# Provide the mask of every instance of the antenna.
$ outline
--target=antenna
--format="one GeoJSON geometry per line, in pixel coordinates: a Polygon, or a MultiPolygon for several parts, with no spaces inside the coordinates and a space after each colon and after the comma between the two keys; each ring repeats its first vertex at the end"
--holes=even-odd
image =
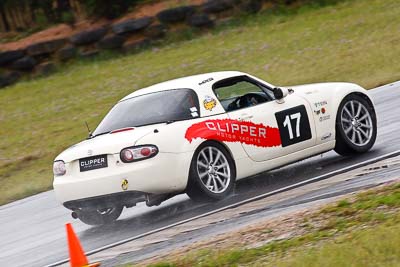
{"type": "Polygon", "coordinates": [[[89,126],[86,120],[85,123],[85,124],[87,128],[89,135],[90,138],[92,134],[89,126]]]}

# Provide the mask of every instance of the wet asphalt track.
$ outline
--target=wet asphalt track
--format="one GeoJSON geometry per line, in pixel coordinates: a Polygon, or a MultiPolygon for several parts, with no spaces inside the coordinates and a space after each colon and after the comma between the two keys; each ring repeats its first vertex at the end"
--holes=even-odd
{"type": "Polygon", "coordinates": [[[167,201],[158,207],[148,208],[142,203],[135,207],[124,211],[119,221],[112,225],[99,227],[91,227],[71,218],[69,211],[58,204],[52,191],[43,193],[18,201],[0,207],[0,266],[43,266],[68,258],[64,225],[68,222],[72,222],[75,230],[78,234],[84,248],[88,251],[186,219],[274,190],[323,174],[395,151],[400,149],[400,82],[375,89],[370,91],[377,108],[378,120],[378,136],[376,144],[371,152],[354,158],[344,158],[333,152],[326,153],[277,170],[261,174],[249,179],[243,180],[237,185],[235,195],[228,199],[215,204],[195,204],[185,195],[181,195],[167,201]]]}

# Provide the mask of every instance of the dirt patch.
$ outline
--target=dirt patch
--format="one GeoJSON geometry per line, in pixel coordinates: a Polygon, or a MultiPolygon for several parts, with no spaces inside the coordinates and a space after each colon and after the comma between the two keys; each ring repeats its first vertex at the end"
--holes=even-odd
{"type": "Polygon", "coordinates": [[[164,1],[161,1],[153,3],[139,5],[135,10],[129,13],[128,13],[122,17],[115,20],[115,22],[123,21],[124,20],[130,18],[138,18],[146,16],[154,16],[159,12],[165,9],[181,6],[188,5],[198,5],[202,4],[206,2],[206,0],[168,0],[164,1]]]}
{"type": "Polygon", "coordinates": [[[31,44],[39,42],[52,40],[69,37],[73,31],[71,27],[71,26],[64,24],[60,24],[55,26],[54,26],[45,30],[35,33],[27,37],[17,41],[8,43],[0,44],[0,51],[3,50],[12,50],[21,49],[26,47],[31,44]]]}
{"type": "Polygon", "coordinates": [[[113,20],[99,19],[94,21],[89,19],[80,21],[73,25],[62,24],[56,25],[42,31],[33,34],[20,40],[12,42],[0,44],[0,51],[14,50],[26,48],[28,46],[35,43],[70,37],[73,34],[84,30],[88,30],[111,24],[133,18],[133,19],[148,16],[154,16],[159,12],[165,9],[185,5],[199,5],[207,1],[205,0],[168,0],[164,1],[160,1],[152,3],[142,4],[138,6],[132,11],[119,18],[113,20]]]}

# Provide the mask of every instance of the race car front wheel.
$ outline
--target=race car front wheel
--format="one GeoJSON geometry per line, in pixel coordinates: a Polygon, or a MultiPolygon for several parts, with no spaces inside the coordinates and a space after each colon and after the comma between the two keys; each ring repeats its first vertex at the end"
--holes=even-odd
{"type": "Polygon", "coordinates": [[[377,123],[376,116],[373,105],[363,97],[355,94],[350,94],[342,102],[339,107],[336,122],[336,144],[334,150],[339,154],[344,155],[348,155],[365,152],[371,149],[375,142],[377,134],[377,123]]]}
{"type": "Polygon", "coordinates": [[[188,183],[186,191],[190,198],[196,201],[214,201],[223,199],[231,193],[234,187],[236,175],[234,163],[230,155],[223,145],[216,142],[210,141],[204,143],[198,148],[194,154],[191,164],[188,183]]]}
{"type": "Polygon", "coordinates": [[[117,207],[113,207],[94,209],[82,209],[78,211],[76,211],[78,218],[84,223],[90,225],[102,225],[111,223],[116,220],[117,220],[120,215],[123,209],[122,205],[117,207]]]}

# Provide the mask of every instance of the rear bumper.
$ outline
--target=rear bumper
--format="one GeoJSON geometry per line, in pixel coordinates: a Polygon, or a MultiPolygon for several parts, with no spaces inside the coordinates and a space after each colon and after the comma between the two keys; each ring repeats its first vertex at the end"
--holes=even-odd
{"type": "Polygon", "coordinates": [[[119,158],[119,154],[115,155],[108,155],[108,167],[80,173],[78,161],[67,163],[66,166],[67,171],[65,175],[54,178],[53,186],[57,199],[66,206],[71,206],[72,201],[80,200],[79,205],[96,197],[102,197],[116,194],[117,197],[112,197],[111,200],[118,200],[120,196],[129,196],[134,198],[138,191],[143,195],[148,194],[164,194],[183,191],[186,188],[192,153],[182,153],[178,154],[168,153],[159,153],[156,157],[138,162],[128,163],[122,163],[119,158]],[[128,181],[128,186],[121,186],[124,180],[128,181]]]}

